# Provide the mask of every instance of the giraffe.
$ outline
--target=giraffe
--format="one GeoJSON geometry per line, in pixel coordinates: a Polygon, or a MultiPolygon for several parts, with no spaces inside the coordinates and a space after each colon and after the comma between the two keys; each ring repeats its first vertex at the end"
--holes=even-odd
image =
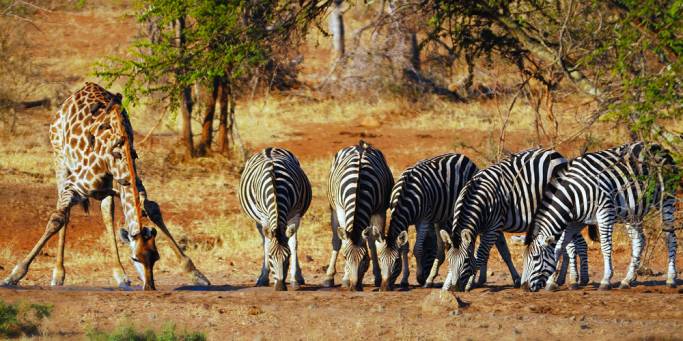
{"type": "Polygon", "coordinates": [[[66,99],[50,128],[50,141],[52,145],[58,192],[57,208],[50,216],[44,233],[26,257],[14,267],[13,271],[4,281],[4,285],[16,285],[26,274],[31,263],[50,238],[59,233],[58,251],[50,285],[62,286],[65,278],[64,255],[66,232],[71,208],[80,203],[87,212],[89,199],[100,200],[104,224],[111,237],[109,241],[111,252],[110,262],[114,279],[119,287],[127,288],[131,285],[120,261],[114,225],[114,197],[119,196],[125,221],[125,228],[120,228],[120,237],[131,248],[131,258],[145,290],[155,290],[153,271],[154,263],[160,258],[155,245],[156,229],[142,226],[142,217],[147,216],[171,242],[171,246],[179,262],[180,269],[192,276],[194,284],[210,285],[209,281],[194,265],[191,259],[183,253],[165,225],[158,203],[148,199],[146,190],[136,172],[135,161],[137,157],[133,144],[133,131],[126,112],[121,103],[122,95],[114,95],[95,83],[86,82],[85,86],[66,99]]]}

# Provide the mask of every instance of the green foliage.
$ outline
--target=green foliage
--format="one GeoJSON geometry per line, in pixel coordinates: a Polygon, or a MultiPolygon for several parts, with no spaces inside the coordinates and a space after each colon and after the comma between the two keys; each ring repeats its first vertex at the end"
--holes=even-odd
{"type": "Polygon", "coordinates": [[[53,308],[51,305],[34,304],[24,303],[10,304],[0,301],[0,337],[11,338],[19,337],[23,335],[26,336],[37,335],[39,326],[41,321],[49,316],[53,308]]]}
{"type": "Polygon", "coordinates": [[[124,79],[124,93],[134,103],[144,96],[159,94],[170,102],[171,107],[178,106],[180,90],[198,82],[209,82],[215,77],[222,77],[233,83],[252,74],[272,60],[276,54],[275,48],[290,49],[289,45],[305,34],[309,24],[324,12],[328,4],[315,1],[262,1],[244,0],[240,1],[200,0],[146,0],[138,2],[140,13],[137,18],[141,24],[155,27],[159,34],[135,40],[127,58],[112,58],[97,65],[96,74],[110,81],[124,79]],[[180,18],[186,23],[180,37],[174,28],[180,18]]]}
{"type": "Polygon", "coordinates": [[[87,335],[88,339],[94,341],[202,341],[206,340],[206,336],[202,333],[198,332],[186,332],[178,333],[174,325],[167,325],[157,334],[155,331],[148,329],[144,331],[138,331],[133,326],[126,324],[118,327],[115,331],[108,333],[97,330],[88,330],[87,335]]]}

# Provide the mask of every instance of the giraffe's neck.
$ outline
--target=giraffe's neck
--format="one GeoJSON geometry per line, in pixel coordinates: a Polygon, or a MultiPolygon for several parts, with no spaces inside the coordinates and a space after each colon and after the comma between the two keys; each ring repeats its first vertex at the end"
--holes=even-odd
{"type": "Polygon", "coordinates": [[[121,151],[121,159],[117,161],[121,163],[118,176],[115,180],[121,184],[120,189],[120,198],[123,208],[123,212],[128,230],[132,235],[136,235],[141,229],[141,216],[142,216],[140,199],[138,191],[138,185],[132,150],[132,142],[124,126],[122,115],[120,108],[117,104],[112,110],[116,116],[116,121],[119,127],[120,137],[123,141],[120,147],[121,151]]]}

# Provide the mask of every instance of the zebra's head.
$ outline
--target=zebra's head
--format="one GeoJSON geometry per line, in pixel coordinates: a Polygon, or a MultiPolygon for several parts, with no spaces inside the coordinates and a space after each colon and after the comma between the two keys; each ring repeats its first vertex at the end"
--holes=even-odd
{"type": "Polygon", "coordinates": [[[448,274],[447,279],[450,279],[451,283],[444,283],[444,288],[453,288],[457,291],[463,291],[467,289],[467,285],[473,275],[472,261],[473,261],[471,244],[472,245],[471,234],[464,234],[459,245],[454,242],[447,230],[441,230],[440,232],[445,250],[445,258],[448,263],[448,274]]]}
{"type": "Polygon", "coordinates": [[[285,284],[291,251],[287,242],[290,237],[296,232],[296,227],[289,226],[286,230],[284,236],[280,235],[282,233],[268,228],[263,228],[264,236],[266,239],[269,267],[274,279],[274,287],[276,291],[287,291],[285,284]]]}
{"type": "Polygon", "coordinates": [[[382,280],[380,288],[381,291],[393,290],[393,286],[397,277],[401,274],[401,263],[399,262],[400,252],[401,248],[405,246],[408,241],[407,231],[403,231],[396,236],[396,240],[390,243],[383,235],[379,228],[375,226],[367,229],[365,235],[373,239],[368,241],[374,241],[378,259],[382,280]]]}
{"type": "Polygon", "coordinates": [[[345,273],[349,275],[349,289],[352,291],[362,291],[362,286],[364,274],[368,269],[370,260],[365,242],[367,234],[364,230],[363,235],[364,238],[354,241],[352,235],[342,227],[338,227],[338,234],[342,241],[341,251],[345,259],[345,266],[344,264],[345,273]]]}
{"type": "Polygon", "coordinates": [[[522,288],[527,291],[535,292],[545,287],[548,279],[555,270],[556,264],[554,248],[555,250],[556,241],[553,236],[537,236],[528,245],[524,253],[524,265],[522,277],[522,288]]]}

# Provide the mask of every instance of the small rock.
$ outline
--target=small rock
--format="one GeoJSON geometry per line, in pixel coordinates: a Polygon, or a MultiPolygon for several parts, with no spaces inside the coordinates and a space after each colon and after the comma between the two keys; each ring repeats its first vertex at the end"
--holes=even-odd
{"type": "Polygon", "coordinates": [[[251,316],[259,315],[265,312],[260,308],[256,306],[250,306],[247,311],[248,315],[253,315],[251,316]]]}
{"type": "Polygon", "coordinates": [[[460,304],[454,293],[450,292],[445,292],[441,290],[435,290],[430,292],[425,298],[422,302],[421,308],[423,312],[437,314],[441,314],[457,310],[460,308],[460,304]]]}
{"type": "Polygon", "coordinates": [[[315,260],[314,259],[313,257],[309,255],[305,255],[305,259],[307,262],[311,262],[315,260]]]}
{"type": "Polygon", "coordinates": [[[589,325],[585,323],[582,323],[580,326],[581,329],[584,330],[589,329],[589,325]]]}

